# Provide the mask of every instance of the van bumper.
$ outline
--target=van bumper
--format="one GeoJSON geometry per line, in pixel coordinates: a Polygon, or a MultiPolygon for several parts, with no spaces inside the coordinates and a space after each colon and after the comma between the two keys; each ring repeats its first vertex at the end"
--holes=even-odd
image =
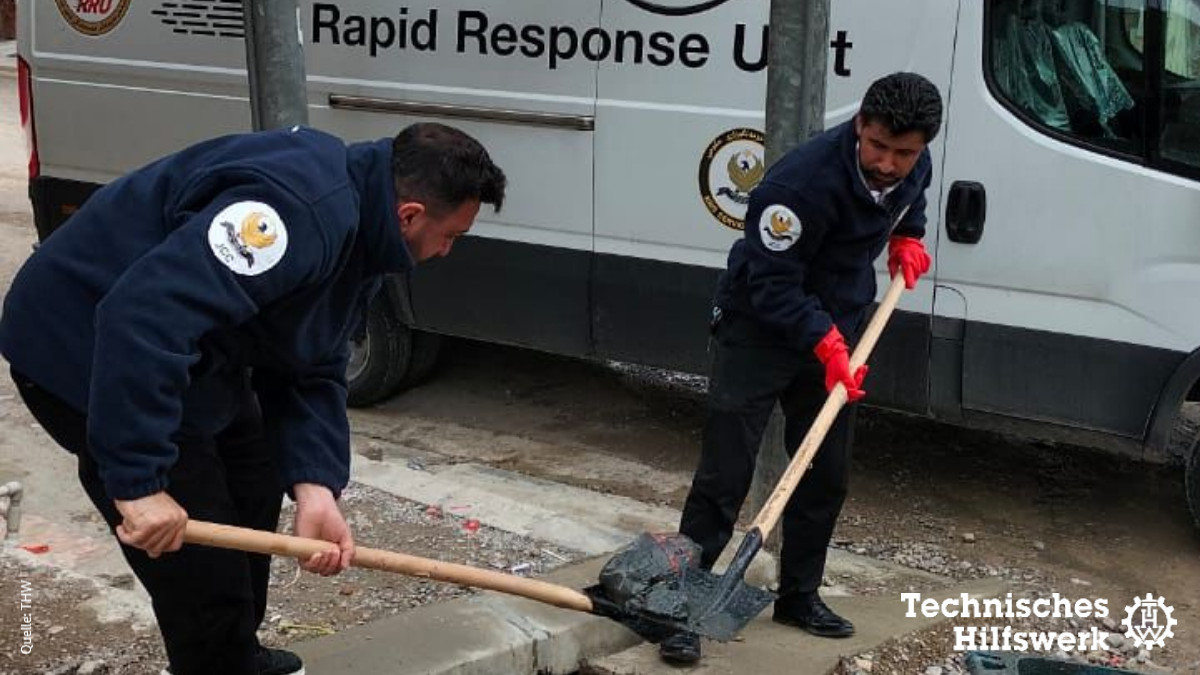
{"type": "Polygon", "coordinates": [[[100,186],[99,184],[45,176],[40,176],[31,180],[29,186],[29,194],[39,241],[43,241],[86,201],[100,186]]]}

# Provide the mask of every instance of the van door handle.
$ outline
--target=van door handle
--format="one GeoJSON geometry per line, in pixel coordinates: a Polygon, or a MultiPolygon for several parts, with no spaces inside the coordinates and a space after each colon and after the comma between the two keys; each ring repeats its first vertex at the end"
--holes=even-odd
{"type": "Polygon", "coordinates": [[[947,200],[946,215],[946,230],[951,241],[959,243],[975,244],[981,239],[986,218],[986,190],[982,184],[974,181],[955,181],[951,186],[947,200]]]}

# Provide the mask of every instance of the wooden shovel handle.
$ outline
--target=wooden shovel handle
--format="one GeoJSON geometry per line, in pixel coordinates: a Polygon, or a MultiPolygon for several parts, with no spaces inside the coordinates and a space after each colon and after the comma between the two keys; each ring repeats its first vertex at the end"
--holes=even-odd
{"type": "MultiPolygon", "coordinates": [[[[487,589],[531,599],[563,608],[592,613],[593,607],[591,599],[583,593],[564,586],[459,564],[445,562],[394,552],[356,546],[351,566],[392,572],[483,589],[487,589]]],[[[227,549],[305,559],[316,553],[330,550],[334,545],[329,542],[190,519],[185,528],[184,542],[227,549]]]]}
{"type": "MultiPolygon", "coordinates": [[[[839,382],[829,394],[824,404],[798,448],[784,473],[752,524],[752,528],[757,527],[765,538],[775,526],[796,486],[804,474],[838,413],[847,401],[847,392],[839,382]]],[[[850,359],[850,369],[853,373],[858,367],[865,364],[890,317],[905,287],[903,273],[897,273],[864,332],[850,359]]]]}

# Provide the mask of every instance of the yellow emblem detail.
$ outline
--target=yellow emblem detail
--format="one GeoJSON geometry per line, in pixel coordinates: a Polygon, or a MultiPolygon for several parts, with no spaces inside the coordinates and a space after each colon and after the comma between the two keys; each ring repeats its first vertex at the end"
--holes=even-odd
{"type": "Polygon", "coordinates": [[[275,243],[277,236],[274,226],[265,219],[267,215],[260,212],[252,212],[243,219],[240,232],[243,242],[250,247],[260,249],[266,248],[275,243]]]}
{"type": "Polygon", "coordinates": [[[765,174],[765,168],[761,159],[753,152],[749,150],[743,150],[732,155],[727,163],[727,170],[730,180],[741,193],[748,193],[757,185],[765,174]]]}
{"type": "Polygon", "coordinates": [[[775,235],[780,236],[788,234],[792,225],[791,218],[782,212],[777,212],[771,215],[770,228],[775,235]]]}

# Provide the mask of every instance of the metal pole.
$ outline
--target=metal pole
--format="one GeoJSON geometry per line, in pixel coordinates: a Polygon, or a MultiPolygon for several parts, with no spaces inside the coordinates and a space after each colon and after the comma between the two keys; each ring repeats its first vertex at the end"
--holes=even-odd
{"type": "Polygon", "coordinates": [[[766,111],[766,162],[769,166],[794,146],[824,129],[826,74],[829,48],[829,0],[807,1],[771,0],[766,111]]]}
{"type": "MultiPolygon", "coordinates": [[[[766,116],[766,164],[770,166],[797,144],[824,130],[826,75],[829,48],[829,0],[772,0],[770,14],[766,116]]],[[[750,494],[750,506],[755,514],[760,510],[782,475],[788,463],[783,416],[776,405],[762,439],[750,494]]],[[[779,552],[780,537],[777,528],[764,545],[771,551],[779,552]]]]}
{"type": "Polygon", "coordinates": [[[307,98],[304,59],[299,11],[297,0],[243,0],[247,60],[253,129],[260,130],[287,127],[308,123],[307,98]]]}

